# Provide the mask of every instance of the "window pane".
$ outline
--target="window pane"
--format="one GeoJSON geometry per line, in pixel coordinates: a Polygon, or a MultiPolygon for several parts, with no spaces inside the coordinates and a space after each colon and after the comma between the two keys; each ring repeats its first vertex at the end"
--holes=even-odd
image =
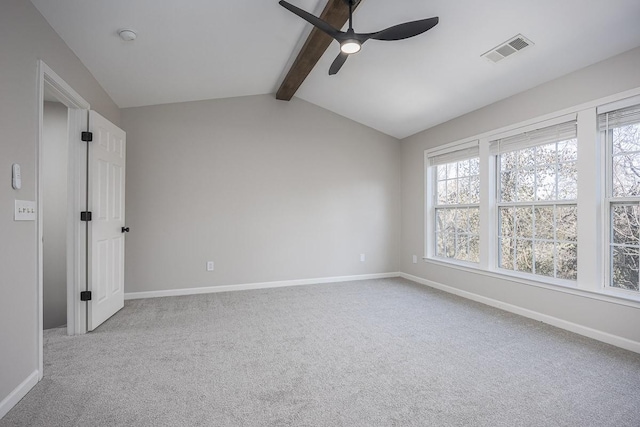
{"type": "Polygon", "coordinates": [[[562,163],[558,165],[558,197],[557,195],[558,200],[573,200],[577,198],[577,167],[576,162],[570,162],[566,163],[562,163]]]}
{"type": "Polygon", "coordinates": [[[469,208],[468,212],[469,218],[469,233],[476,235],[479,235],[480,225],[479,212],[479,208],[469,208]]]}
{"type": "Polygon", "coordinates": [[[469,171],[470,175],[479,175],[479,158],[477,157],[469,160],[469,171]]]}
{"type": "Polygon", "coordinates": [[[577,206],[557,206],[556,211],[556,234],[558,240],[562,240],[577,241],[577,206]]]}
{"type": "Polygon", "coordinates": [[[535,169],[526,169],[522,170],[519,170],[517,176],[517,190],[516,201],[533,201],[535,192],[535,169]]]}
{"type": "Polygon", "coordinates": [[[456,204],[457,202],[457,179],[452,179],[447,181],[447,191],[446,204],[456,204]]]}
{"type": "Polygon", "coordinates": [[[436,166],[437,170],[437,180],[440,181],[445,180],[447,176],[447,172],[446,165],[438,165],[436,166]]]}
{"type": "Polygon", "coordinates": [[[436,209],[436,231],[445,231],[449,230],[453,231],[455,215],[455,209],[436,209]]]}
{"type": "Polygon", "coordinates": [[[447,178],[452,179],[458,178],[457,177],[457,163],[451,163],[446,165],[447,167],[447,178]]]}
{"type": "Polygon", "coordinates": [[[518,150],[517,155],[517,164],[518,168],[523,168],[532,167],[535,165],[536,151],[536,147],[531,147],[533,148],[529,148],[518,150]]]}
{"type": "Polygon", "coordinates": [[[640,153],[628,153],[619,155],[613,157],[613,197],[623,197],[640,196],[640,153]]]}
{"type": "Polygon", "coordinates": [[[466,233],[468,229],[468,213],[467,209],[463,208],[464,209],[456,209],[456,232],[459,233],[466,233]]]}
{"type": "Polygon", "coordinates": [[[553,240],[554,238],[555,223],[554,210],[554,206],[540,206],[535,208],[535,237],[538,239],[544,239],[553,240]]]}
{"type": "Polygon", "coordinates": [[[533,272],[533,249],[531,240],[516,239],[516,270],[529,273],[533,272]]]}
{"type": "Polygon", "coordinates": [[[535,273],[541,275],[550,277],[554,277],[555,255],[555,244],[552,242],[547,242],[535,241],[535,273]]]}
{"type": "Polygon", "coordinates": [[[504,202],[509,202],[516,201],[516,172],[512,171],[507,171],[500,174],[500,200],[504,202]]]}
{"type": "Polygon", "coordinates": [[[531,238],[533,235],[533,209],[530,205],[526,207],[519,207],[515,208],[516,218],[516,237],[525,238],[531,238]]]}
{"type": "Polygon", "coordinates": [[[617,127],[612,130],[613,155],[623,152],[640,151],[640,124],[634,124],[630,125],[617,127]]]}
{"type": "Polygon", "coordinates": [[[555,165],[547,165],[539,166],[536,170],[536,200],[556,200],[556,176],[555,165]]]}
{"type": "Polygon", "coordinates": [[[447,257],[454,258],[456,249],[455,244],[455,234],[453,233],[446,233],[444,237],[445,243],[445,257],[447,257]]]}
{"type": "Polygon", "coordinates": [[[499,159],[500,169],[502,171],[511,170],[516,168],[516,152],[509,152],[499,155],[499,159]]]}
{"type": "Polygon", "coordinates": [[[458,202],[462,204],[467,204],[471,203],[470,196],[470,185],[468,177],[458,178],[458,190],[459,198],[458,202]]]}
{"type": "Polygon", "coordinates": [[[612,231],[613,243],[620,244],[627,244],[636,245],[640,244],[639,233],[640,235],[639,209],[639,205],[613,205],[611,210],[613,233],[612,231]]]}
{"type": "Polygon", "coordinates": [[[573,161],[577,160],[577,139],[572,139],[566,141],[558,142],[558,161],[560,162],[573,161]]]}
{"type": "Polygon", "coordinates": [[[447,200],[446,192],[447,188],[447,181],[439,181],[437,185],[437,204],[441,205],[446,204],[447,200]]]}
{"type": "Polygon", "coordinates": [[[515,249],[514,240],[510,238],[500,238],[499,243],[500,252],[499,267],[502,268],[512,270],[514,269],[514,255],[515,249]]]}
{"type": "Polygon", "coordinates": [[[619,288],[638,291],[639,289],[639,269],[640,257],[638,248],[624,247],[614,247],[612,249],[612,275],[611,286],[619,288]]]}
{"type": "Polygon", "coordinates": [[[479,238],[476,236],[471,236],[469,240],[469,261],[475,262],[479,262],[479,238]]]}
{"type": "Polygon", "coordinates": [[[469,240],[467,234],[461,234],[463,235],[458,235],[456,247],[456,253],[455,258],[462,260],[468,260],[468,250],[469,240]]]}
{"type": "Polygon", "coordinates": [[[474,204],[476,204],[480,202],[480,187],[479,176],[474,176],[470,178],[469,197],[469,203],[474,204]]]}
{"type": "Polygon", "coordinates": [[[509,207],[504,208],[499,208],[499,236],[508,237],[512,237],[514,232],[515,223],[514,210],[516,208],[509,207]]]}
{"type": "Polygon", "coordinates": [[[577,280],[577,244],[563,244],[561,243],[557,245],[557,277],[562,279],[577,280]]]}
{"type": "Polygon", "coordinates": [[[537,147],[536,160],[537,165],[554,165],[556,162],[557,151],[556,143],[552,143],[548,144],[545,144],[537,147]]]}
{"type": "Polygon", "coordinates": [[[458,177],[468,177],[469,175],[469,161],[467,160],[463,160],[458,162],[458,177]]]}

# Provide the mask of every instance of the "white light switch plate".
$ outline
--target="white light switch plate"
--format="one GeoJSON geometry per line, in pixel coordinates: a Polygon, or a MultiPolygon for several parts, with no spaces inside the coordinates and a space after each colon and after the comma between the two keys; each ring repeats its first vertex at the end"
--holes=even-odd
{"type": "Polygon", "coordinates": [[[35,221],[37,214],[36,201],[29,201],[15,200],[14,221],[35,221]]]}

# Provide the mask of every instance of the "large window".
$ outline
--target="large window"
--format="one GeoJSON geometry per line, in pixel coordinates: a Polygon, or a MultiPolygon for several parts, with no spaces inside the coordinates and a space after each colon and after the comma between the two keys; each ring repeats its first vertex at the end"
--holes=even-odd
{"type": "Polygon", "coordinates": [[[434,252],[437,257],[477,263],[479,259],[479,160],[477,146],[430,158],[434,188],[434,213],[433,218],[434,240],[434,252]]]}
{"type": "Polygon", "coordinates": [[[600,103],[596,101],[576,107],[575,111],[532,120],[425,150],[425,260],[496,277],[507,277],[536,286],[568,288],[567,292],[586,292],[604,299],[621,298],[640,304],[640,87],[629,97],[600,103]]]}
{"type": "Polygon", "coordinates": [[[609,283],[611,287],[634,291],[639,291],[640,251],[640,106],[635,106],[604,113],[599,115],[599,127],[607,148],[608,168],[607,199],[609,219],[608,247],[609,283]]]}
{"type": "Polygon", "coordinates": [[[497,156],[497,237],[497,259],[499,268],[555,278],[577,280],[577,155],[576,123],[573,121],[491,142],[491,149],[497,156]]]}

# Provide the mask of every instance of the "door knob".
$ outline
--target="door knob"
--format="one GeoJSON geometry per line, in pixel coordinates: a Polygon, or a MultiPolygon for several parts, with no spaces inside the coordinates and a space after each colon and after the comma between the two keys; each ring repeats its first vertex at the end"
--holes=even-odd
{"type": "Polygon", "coordinates": [[[126,233],[124,232],[128,233],[130,231],[129,227],[122,227],[121,229],[122,233],[126,233]]]}

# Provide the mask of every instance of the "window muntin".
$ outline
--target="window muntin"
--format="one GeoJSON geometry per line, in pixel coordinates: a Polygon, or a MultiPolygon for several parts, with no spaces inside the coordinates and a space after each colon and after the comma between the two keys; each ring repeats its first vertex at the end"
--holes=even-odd
{"type": "Polygon", "coordinates": [[[640,280],[639,276],[640,266],[640,105],[600,114],[599,121],[601,134],[606,142],[608,155],[608,179],[607,198],[609,221],[608,245],[609,287],[638,292],[640,280]]]}
{"type": "Polygon", "coordinates": [[[435,171],[435,195],[434,216],[435,243],[434,254],[438,257],[478,263],[479,259],[479,204],[480,200],[479,157],[475,156],[470,158],[447,163],[434,165],[435,171]]]}
{"type": "Polygon", "coordinates": [[[577,280],[577,142],[574,122],[543,129],[492,143],[494,152],[497,152],[497,199],[498,247],[497,256],[499,268],[560,279],[577,280]]]}

